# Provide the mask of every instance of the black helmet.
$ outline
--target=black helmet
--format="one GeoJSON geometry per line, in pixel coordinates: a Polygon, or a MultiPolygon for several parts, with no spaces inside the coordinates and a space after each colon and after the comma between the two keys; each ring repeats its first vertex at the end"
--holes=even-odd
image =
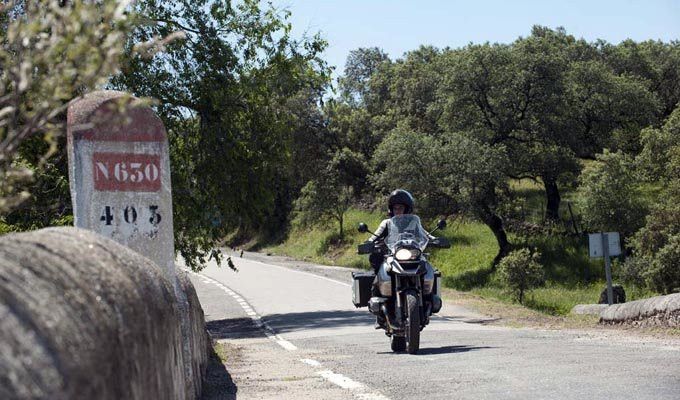
{"type": "Polygon", "coordinates": [[[414,209],[414,200],[412,195],[408,191],[401,189],[397,189],[390,194],[388,202],[389,214],[393,217],[393,206],[396,204],[403,204],[405,207],[405,214],[409,214],[413,213],[414,209]]]}

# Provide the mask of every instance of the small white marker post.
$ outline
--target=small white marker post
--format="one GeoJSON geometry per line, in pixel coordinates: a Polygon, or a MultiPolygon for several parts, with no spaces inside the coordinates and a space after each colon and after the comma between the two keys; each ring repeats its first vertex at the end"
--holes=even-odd
{"type": "Polygon", "coordinates": [[[607,296],[609,305],[613,305],[613,296],[612,279],[610,257],[613,256],[617,256],[621,254],[619,232],[601,232],[594,234],[589,234],[589,252],[591,258],[598,258],[603,257],[605,264],[605,271],[607,283],[607,296]]]}

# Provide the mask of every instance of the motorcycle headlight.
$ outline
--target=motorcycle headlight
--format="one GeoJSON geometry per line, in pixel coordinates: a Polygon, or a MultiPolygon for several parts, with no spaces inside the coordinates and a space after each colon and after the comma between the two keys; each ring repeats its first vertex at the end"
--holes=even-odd
{"type": "Polygon", "coordinates": [[[419,258],[421,254],[422,253],[418,250],[414,249],[401,249],[396,252],[395,257],[398,261],[404,261],[415,260],[419,258]]]}

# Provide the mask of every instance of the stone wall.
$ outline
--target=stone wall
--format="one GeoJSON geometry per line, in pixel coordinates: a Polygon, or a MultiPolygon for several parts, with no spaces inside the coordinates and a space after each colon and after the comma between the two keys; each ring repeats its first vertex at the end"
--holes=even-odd
{"type": "Polygon", "coordinates": [[[668,295],[655,297],[621,304],[616,304],[605,308],[600,314],[600,322],[606,324],[629,324],[639,326],[657,326],[680,327],[680,293],[676,293],[668,295]]]}
{"type": "Polygon", "coordinates": [[[202,310],[190,282],[181,274],[178,279],[189,304],[187,319],[191,336],[186,346],[191,349],[192,359],[185,364],[180,312],[173,282],[169,282],[155,263],[124,246],[89,231],[73,228],[51,228],[33,232],[0,236],[0,373],[0,399],[176,399],[195,398],[200,395],[200,383],[205,371],[207,346],[202,310]]]}
{"type": "Polygon", "coordinates": [[[196,399],[200,398],[202,390],[202,384],[205,377],[208,360],[209,345],[211,346],[205,326],[205,321],[204,314],[195,289],[188,276],[184,271],[178,269],[177,274],[178,285],[184,297],[178,304],[181,314],[183,329],[184,352],[185,356],[189,355],[188,359],[185,359],[185,382],[186,386],[185,390],[187,399],[196,399]]]}

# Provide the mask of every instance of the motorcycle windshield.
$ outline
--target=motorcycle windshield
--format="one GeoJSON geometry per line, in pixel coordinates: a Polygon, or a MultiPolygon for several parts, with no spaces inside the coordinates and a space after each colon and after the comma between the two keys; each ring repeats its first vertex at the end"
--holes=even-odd
{"type": "Polygon", "coordinates": [[[410,214],[395,216],[391,218],[388,227],[388,234],[384,242],[393,254],[398,247],[411,246],[415,246],[422,251],[424,251],[429,239],[427,233],[422,226],[418,216],[410,214]]]}

